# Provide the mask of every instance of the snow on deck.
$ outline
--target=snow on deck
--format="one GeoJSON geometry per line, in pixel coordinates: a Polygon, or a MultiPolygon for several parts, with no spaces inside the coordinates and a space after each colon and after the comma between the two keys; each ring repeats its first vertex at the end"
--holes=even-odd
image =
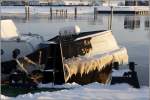
{"type": "Polygon", "coordinates": [[[3,39],[8,39],[12,38],[19,37],[19,34],[17,29],[13,21],[11,20],[1,20],[0,23],[1,27],[0,34],[1,37],[0,38],[3,39]]]}
{"type": "Polygon", "coordinates": [[[1,99],[4,100],[8,99],[15,100],[149,100],[149,88],[145,86],[144,86],[139,89],[132,88],[132,87],[127,84],[122,84],[111,85],[106,85],[100,84],[96,82],[94,83],[93,83],[83,86],[78,85],[73,83],[74,84],[68,84],[70,87],[70,85],[74,86],[75,84],[76,88],[71,89],[67,90],[64,90],[52,92],[41,92],[33,94],[29,93],[28,94],[20,95],[16,97],[12,98],[13,97],[7,97],[3,95],[1,95],[1,99]]]}

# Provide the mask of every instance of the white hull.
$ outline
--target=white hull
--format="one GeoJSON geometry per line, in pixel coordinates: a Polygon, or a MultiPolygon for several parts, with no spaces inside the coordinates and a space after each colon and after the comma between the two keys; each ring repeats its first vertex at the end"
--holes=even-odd
{"type": "Polygon", "coordinates": [[[1,43],[1,53],[2,51],[1,57],[1,61],[3,62],[13,60],[13,52],[15,49],[19,49],[20,51],[20,53],[18,57],[20,57],[28,55],[32,53],[36,50],[38,49],[38,45],[42,42],[44,41],[40,36],[36,35],[35,36],[33,35],[22,35],[24,36],[20,36],[20,40],[15,39],[7,40],[2,40],[1,43]]]}

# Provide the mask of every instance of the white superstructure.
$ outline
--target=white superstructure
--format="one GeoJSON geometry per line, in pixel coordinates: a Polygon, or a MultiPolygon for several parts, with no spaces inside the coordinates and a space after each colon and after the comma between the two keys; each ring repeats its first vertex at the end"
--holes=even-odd
{"type": "Polygon", "coordinates": [[[17,57],[20,57],[28,55],[32,53],[36,50],[38,49],[38,45],[42,42],[44,41],[42,37],[38,35],[34,34],[24,34],[20,35],[19,32],[18,32],[16,27],[12,20],[1,20],[1,33],[0,31],[1,35],[1,60],[2,62],[7,61],[9,61],[13,59],[13,51],[18,49],[20,52],[19,56],[17,57]]]}

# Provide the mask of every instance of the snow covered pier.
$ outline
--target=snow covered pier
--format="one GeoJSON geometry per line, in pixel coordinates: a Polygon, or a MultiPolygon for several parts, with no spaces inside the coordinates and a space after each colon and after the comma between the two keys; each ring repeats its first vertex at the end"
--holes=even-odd
{"type": "Polygon", "coordinates": [[[111,11],[111,7],[113,9],[113,13],[116,14],[144,14],[142,15],[147,14],[149,14],[150,13],[150,9],[149,6],[98,6],[97,9],[98,7],[98,12],[100,13],[104,13],[108,14],[111,13],[112,9],[111,11]]]}
{"type": "MultiPolygon", "coordinates": [[[[50,8],[52,8],[53,13],[57,13],[56,11],[64,10],[65,12],[67,9],[67,13],[70,14],[74,14],[75,12],[75,8],[77,8],[77,13],[80,14],[85,14],[90,13],[94,14],[95,9],[96,7],[97,12],[100,13],[111,13],[111,8],[113,8],[113,13],[116,14],[149,14],[150,10],[149,6],[29,6],[29,12],[31,15],[34,14],[50,14],[50,8]]],[[[27,12],[25,12],[26,7],[24,6],[1,6],[1,13],[4,14],[22,14],[27,12]]]]}

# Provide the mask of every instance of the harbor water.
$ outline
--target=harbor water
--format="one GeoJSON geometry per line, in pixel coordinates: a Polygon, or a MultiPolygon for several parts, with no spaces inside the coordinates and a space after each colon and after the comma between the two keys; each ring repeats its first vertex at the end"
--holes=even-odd
{"type": "MultiPolygon", "coordinates": [[[[137,64],[136,69],[139,79],[141,85],[149,85],[149,52],[150,32],[150,17],[147,15],[125,15],[121,14],[123,15],[113,15],[112,20],[112,30],[113,34],[118,42],[119,45],[124,46],[127,48],[129,57],[129,61],[133,61],[137,64]]],[[[68,17],[60,16],[55,16],[52,20],[48,14],[46,15],[31,15],[29,19],[25,19],[24,14],[19,15],[15,14],[9,15],[5,14],[0,17],[3,19],[8,19],[8,18],[12,19],[15,23],[20,33],[29,33],[29,32],[42,35],[46,41],[47,40],[59,34],[59,29],[66,26],[70,26],[77,25],[81,28],[81,32],[87,31],[102,30],[107,30],[110,25],[110,15],[108,14],[98,14],[96,19],[95,20],[93,14],[81,14],[76,17],[78,18],[74,18],[74,15],[68,15],[68,17]]]]}

